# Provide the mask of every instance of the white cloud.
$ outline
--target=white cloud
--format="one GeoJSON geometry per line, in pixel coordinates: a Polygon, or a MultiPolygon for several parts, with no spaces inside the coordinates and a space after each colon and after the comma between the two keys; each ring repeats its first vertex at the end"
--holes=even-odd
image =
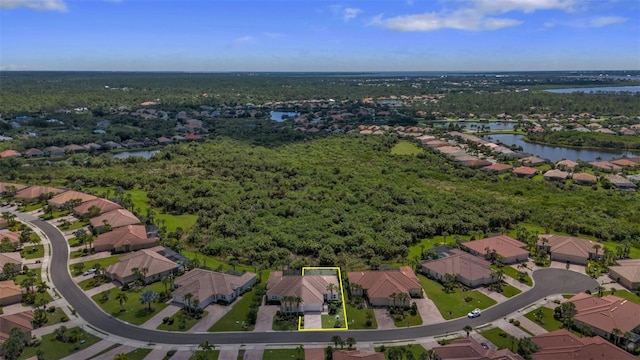
{"type": "Polygon", "coordinates": [[[4,66],[0,67],[0,71],[28,71],[41,70],[45,70],[45,68],[32,66],[30,65],[24,65],[11,64],[4,66]]]}
{"type": "Polygon", "coordinates": [[[63,12],[67,11],[67,6],[63,0],[0,0],[0,8],[8,9],[21,8],[26,8],[39,11],[59,11],[63,12]]]}
{"type": "Polygon", "coordinates": [[[590,20],[589,19],[588,26],[591,27],[602,27],[625,22],[629,19],[618,16],[602,16],[600,17],[594,18],[590,20]]]}
{"type": "Polygon", "coordinates": [[[362,11],[361,9],[357,8],[344,8],[342,12],[344,21],[347,22],[351,20],[356,18],[362,11]]]}
{"type": "Polygon", "coordinates": [[[245,36],[243,37],[237,38],[233,40],[230,44],[231,47],[238,47],[249,42],[253,40],[253,37],[249,36],[245,36]]]}
{"type": "Polygon", "coordinates": [[[397,31],[433,31],[441,29],[453,29],[470,31],[493,30],[520,25],[522,21],[517,19],[494,16],[512,12],[530,13],[539,10],[553,10],[572,11],[577,0],[470,0],[459,3],[464,5],[456,10],[407,15],[403,15],[385,19],[382,14],[373,18],[370,24],[397,31]]]}

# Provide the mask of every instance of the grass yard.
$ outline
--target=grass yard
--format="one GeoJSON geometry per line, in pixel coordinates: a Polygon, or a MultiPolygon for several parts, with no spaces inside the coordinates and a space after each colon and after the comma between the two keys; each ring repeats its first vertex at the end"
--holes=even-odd
{"type": "Polygon", "coordinates": [[[394,325],[397,327],[406,327],[422,325],[423,321],[419,313],[415,314],[417,315],[412,315],[407,311],[401,319],[394,317],[396,316],[393,317],[394,321],[394,325]]]}
{"type": "Polygon", "coordinates": [[[88,333],[84,333],[84,343],[81,344],[77,343],[65,343],[56,340],[54,335],[52,332],[51,334],[43,335],[41,345],[37,347],[26,347],[21,355],[18,359],[26,359],[37,356],[35,355],[39,348],[45,354],[47,359],[61,359],[81,350],[90,347],[102,339],[88,333]]]}
{"type": "Polygon", "coordinates": [[[505,331],[500,328],[492,328],[494,329],[487,330],[480,333],[481,335],[494,344],[500,349],[504,349],[507,348],[513,351],[518,349],[518,339],[511,336],[505,331]]]}
{"type": "Polygon", "coordinates": [[[47,317],[47,321],[42,327],[48,326],[60,323],[62,323],[63,318],[67,318],[68,321],[68,319],[66,315],[63,310],[59,307],[56,307],[55,311],[52,313],[46,312],[47,317]]]}
{"type": "Polygon", "coordinates": [[[576,295],[574,294],[563,294],[562,297],[566,299],[570,299],[572,297],[576,295]]]}
{"type": "Polygon", "coordinates": [[[340,324],[337,328],[341,328],[345,327],[345,315],[343,311],[342,304],[337,309],[336,315],[321,315],[322,323],[322,329],[328,329],[335,328],[336,323],[338,320],[340,324]]]}
{"type": "Polygon", "coordinates": [[[97,279],[94,277],[79,282],[78,285],[81,289],[86,290],[92,289],[103,284],[110,282],[111,280],[105,277],[101,277],[101,279],[97,279]]]}
{"type": "MultiPolygon", "coordinates": [[[[640,304],[640,296],[637,295],[630,292],[626,290],[616,290],[612,295],[617,296],[628,300],[635,303],[640,304]]],[[[603,295],[607,295],[612,294],[611,291],[605,291],[603,295]]]]}
{"type": "MultiPolygon", "coordinates": [[[[188,359],[190,360],[194,360],[205,359],[205,354],[206,355],[204,351],[199,350],[199,351],[194,352],[194,354],[188,359]]],[[[209,360],[218,360],[220,350],[213,350],[209,352],[208,357],[206,357],[209,360]]]]}
{"type": "Polygon", "coordinates": [[[561,322],[553,317],[553,310],[545,307],[541,307],[525,314],[525,317],[532,321],[546,330],[550,332],[560,329],[563,327],[561,322]],[[535,314],[538,310],[542,310],[544,315],[542,318],[542,322],[538,322],[536,318],[535,314]]]}
{"type": "Polygon", "coordinates": [[[94,264],[98,263],[104,268],[110,265],[117,263],[122,255],[123,254],[114,255],[109,257],[98,259],[90,260],[83,262],[84,266],[83,270],[79,273],[75,273],[74,268],[75,264],[70,265],[70,270],[74,276],[81,275],[85,271],[93,267],[94,264]]]}
{"type": "MultiPolygon", "coordinates": [[[[40,269],[33,269],[29,271],[34,271],[36,276],[36,280],[34,285],[33,290],[36,291],[37,284],[41,282],[42,281],[40,269]]],[[[17,285],[21,285],[22,281],[27,278],[27,274],[19,274],[21,275],[17,275],[14,281],[17,285]]],[[[52,302],[54,300],[48,292],[44,292],[44,299],[48,301],[48,302],[52,302]]],[[[43,294],[37,293],[37,300],[35,301],[39,301],[43,296],[43,294]]]]}
{"type": "MultiPolygon", "coordinates": [[[[189,259],[198,259],[202,267],[206,267],[210,269],[214,269],[216,271],[222,272],[233,269],[233,267],[213,257],[201,254],[186,250],[181,252],[181,254],[189,259]]],[[[254,272],[256,270],[248,266],[236,265],[236,271],[254,272]]],[[[263,272],[263,279],[266,281],[268,278],[269,273],[263,272]]]]}
{"type": "MultiPolygon", "coordinates": [[[[209,332],[230,331],[244,331],[243,325],[246,321],[246,316],[249,311],[249,308],[253,300],[253,296],[255,292],[256,287],[261,285],[257,285],[249,291],[243,294],[241,299],[236,299],[236,301],[228,306],[233,306],[233,308],[219,320],[208,330],[209,332]]],[[[254,330],[254,325],[249,325],[245,330],[250,331],[254,330]]]]}
{"type": "Polygon", "coordinates": [[[490,298],[476,290],[463,292],[457,288],[454,293],[445,293],[441,284],[420,274],[419,277],[421,284],[427,295],[435,304],[445,320],[466,316],[468,313],[476,308],[484,309],[496,304],[496,301],[490,298]],[[473,298],[473,300],[465,303],[464,298],[468,296],[473,298]]]}
{"type": "MultiPolygon", "coordinates": [[[[412,345],[396,346],[388,346],[375,347],[375,352],[384,352],[386,359],[394,358],[392,354],[399,354],[404,352],[408,352],[412,353],[414,359],[421,359],[422,354],[426,353],[426,349],[420,345],[416,344],[410,344],[412,345]]],[[[398,359],[405,359],[408,357],[402,357],[402,355],[399,357],[395,357],[398,359]]]]}
{"type": "Polygon", "coordinates": [[[264,349],[262,360],[280,360],[291,359],[295,360],[300,359],[304,359],[304,351],[297,349],[264,349]]]}
{"type": "Polygon", "coordinates": [[[396,155],[416,155],[424,153],[424,149],[420,148],[415,144],[409,141],[401,140],[391,149],[391,154],[396,155]]]}
{"type": "Polygon", "coordinates": [[[373,310],[365,308],[359,309],[347,303],[346,307],[349,329],[377,329],[377,322],[373,310]],[[366,326],[367,314],[371,314],[370,315],[371,326],[366,326]]]}
{"type": "Polygon", "coordinates": [[[72,230],[76,230],[88,225],[90,223],[87,221],[83,221],[80,220],[73,222],[67,227],[62,230],[66,230],[64,231],[72,230]]]}
{"type": "MultiPolygon", "coordinates": [[[[506,275],[518,281],[519,281],[518,274],[518,270],[510,266],[503,266],[502,269],[505,275],[506,275]]],[[[523,284],[525,284],[529,286],[533,286],[533,282],[531,278],[528,273],[525,276],[523,284]]],[[[495,265],[491,265],[491,269],[497,270],[499,267],[495,265]]]]}
{"type": "Polygon", "coordinates": [[[16,209],[21,212],[30,212],[41,208],[46,204],[44,203],[38,202],[40,203],[28,204],[21,206],[20,206],[16,209]]]}
{"type": "Polygon", "coordinates": [[[182,332],[186,331],[190,329],[197,323],[207,316],[208,312],[204,311],[200,319],[195,319],[194,317],[186,316],[180,309],[177,313],[170,317],[173,321],[170,326],[168,323],[163,323],[158,326],[157,329],[162,330],[182,332]],[[185,322],[184,323],[185,326],[182,329],[180,326],[180,318],[184,318],[185,322]]]}
{"type": "Polygon", "coordinates": [[[44,255],[44,246],[42,245],[35,245],[33,246],[25,246],[23,250],[19,253],[21,254],[23,258],[28,259],[26,260],[33,259],[42,258],[44,255]]]}
{"type": "MultiPolygon", "coordinates": [[[[279,319],[277,315],[274,315],[272,323],[272,330],[279,331],[297,331],[299,323],[299,316],[292,316],[286,319],[285,318],[279,319]]],[[[302,319],[301,327],[304,327],[304,319],[302,319]]]]}
{"type": "Polygon", "coordinates": [[[149,312],[147,304],[141,304],[139,300],[141,294],[146,290],[152,290],[157,292],[158,294],[164,291],[164,286],[159,282],[141,288],[137,288],[126,291],[128,299],[124,304],[125,311],[121,311],[122,308],[116,298],[117,294],[121,291],[118,289],[113,289],[109,291],[110,296],[108,300],[103,302],[102,297],[103,293],[96,294],[92,298],[105,312],[123,321],[128,322],[134,325],[139,325],[145,322],[167,306],[167,303],[153,303],[152,306],[153,311],[149,312]]]}
{"type": "Polygon", "coordinates": [[[517,295],[521,293],[521,290],[513,286],[509,285],[504,285],[503,288],[502,295],[503,295],[508,298],[517,295]]]}
{"type": "Polygon", "coordinates": [[[135,350],[126,354],[128,360],[141,360],[145,358],[152,350],[153,349],[149,349],[139,348],[135,350]]]}

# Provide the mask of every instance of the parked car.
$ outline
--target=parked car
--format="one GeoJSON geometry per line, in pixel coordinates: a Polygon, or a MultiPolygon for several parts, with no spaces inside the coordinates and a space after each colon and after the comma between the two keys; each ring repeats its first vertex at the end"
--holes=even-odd
{"type": "Polygon", "coordinates": [[[484,342],[480,344],[484,349],[489,349],[489,345],[488,347],[487,343],[484,343],[484,342]]]}
{"type": "Polygon", "coordinates": [[[90,275],[95,273],[96,271],[96,269],[94,268],[92,268],[88,270],[83,273],[84,276],[90,275]]]}
{"type": "Polygon", "coordinates": [[[481,314],[481,310],[476,308],[472,311],[468,313],[468,317],[471,318],[479,317],[481,314]]]}

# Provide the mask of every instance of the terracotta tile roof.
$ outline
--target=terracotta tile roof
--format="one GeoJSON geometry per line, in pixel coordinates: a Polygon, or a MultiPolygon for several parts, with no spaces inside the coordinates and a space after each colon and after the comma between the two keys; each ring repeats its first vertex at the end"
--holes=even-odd
{"type": "Polygon", "coordinates": [[[521,166],[519,167],[514,169],[513,172],[513,173],[521,175],[534,175],[537,173],[537,169],[531,167],[525,166],[521,166]]]}
{"type": "Polygon", "coordinates": [[[604,170],[611,171],[621,171],[622,167],[607,161],[592,161],[594,162],[589,162],[589,163],[592,167],[604,170]]]}
{"type": "Polygon", "coordinates": [[[549,170],[543,174],[543,178],[549,180],[566,180],[569,175],[569,173],[558,169],[551,169],[553,170],[549,170]]]}
{"type": "Polygon", "coordinates": [[[36,148],[32,148],[25,150],[24,154],[28,156],[41,156],[45,153],[41,150],[36,148]]]}
{"type": "Polygon", "coordinates": [[[461,250],[455,249],[450,251],[454,254],[435,260],[426,262],[422,264],[422,268],[431,270],[439,274],[456,274],[472,282],[481,279],[486,279],[491,278],[491,273],[490,262],[472,255],[461,250]]]}
{"type": "Polygon", "coordinates": [[[527,245],[526,244],[510,237],[505,235],[500,235],[462,243],[462,246],[470,249],[480,254],[486,254],[486,250],[487,246],[491,250],[495,250],[497,254],[507,258],[524,255],[528,256],[529,252],[523,248],[527,245]]]}
{"type": "Polygon", "coordinates": [[[528,157],[527,157],[520,159],[520,162],[525,165],[537,165],[542,164],[546,162],[547,161],[543,159],[535,156],[530,156],[528,157]]]}
{"type": "Polygon", "coordinates": [[[21,190],[17,192],[15,198],[18,199],[23,199],[28,200],[35,199],[44,194],[50,193],[57,194],[65,191],[57,188],[42,186],[31,186],[21,190]]]}
{"type": "Polygon", "coordinates": [[[586,173],[575,173],[577,174],[573,174],[572,179],[575,181],[585,183],[594,183],[597,181],[597,177],[594,175],[586,173]]]}
{"type": "Polygon", "coordinates": [[[420,283],[417,277],[411,268],[407,266],[401,266],[398,270],[355,272],[348,272],[348,278],[350,283],[357,283],[365,290],[370,298],[387,298],[394,293],[410,293],[410,289],[421,289],[420,283]]]}
{"type": "Polygon", "coordinates": [[[123,208],[119,204],[102,198],[95,198],[97,199],[87,201],[78,206],[74,208],[74,213],[78,215],[85,215],[89,214],[89,209],[94,206],[95,206],[101,209],[101,214],[107,212],[123,208]]]}
{"type": "Polygon", "coordinates": [[[338,350],[333,352],[333,359],[336,360],[385,360],[385,354],[378,352],[367,352],[356,350],[338,350]]]}
{"type": "Polygon", "coordinates": [[[7,253],[0,253],[0,269],[2,269],[5,264],[10,263],[16,264],[21,266],[23,262],[22,258],[19,252],[9,252],[7,253]]]}
{"type": "Polygon", "coordinates": [[[173,291],[173,294],[183,297],[186,293],[191,293],[202,302],[213,295],[227,295],[231,294],[237,289],[248,283],[252,279],[256,277],[255,273],[246,272],[240,276],[238,276],[200,269],[193,269],[175,280],[174,284],[179,287],[173,291]]]}
{"type": "Polygon", "coordinates": [[[638,163],[629,159],[624,158],[622,159],[618,159],[610,161],[610,163],[620,166],[625,167],[633,167],[638,166],[638,163]]]}
{"type": "Polygon", "coordinates": [[[12,297],[19,294],[22,294],[22,288],[21,286],[16,284],[13,280],[6,280],[4,281],[0,281],[0,299],[2,299],[12,297]]]}
{"type": "Polygon", "coordinates": [[[456,360],[524,360],[521,356],[513,353],[507,349],[500,350],[484,349],[474,338],[468,337],[470,338],[453,339],[450,344],[443,346],[436,346],[433,349],[440,359],[456,360]]]}
{"type": "Polygon", "coordinates": [[[9,149],[8,149],[1,152],[0,153],[0,158],[14,157],[18,157],[22,156],[21,153],[15,150],[9,149]]]}
{"type": "Polygon", "coordinates": [[[593,246],[597,244],[603,247],[603,245],[594,241],[575,237],[551,234],[543,234],[538,236],[538,245],[542,245],[542,239],[547,239],[548,241],[546,245],[550,247],[550,251],[553,253],[563,254],[588,258],[590,253],[595,253],[593,246]]]}
{"type": "Polygon", "coordinates": [[[622,298],[612,295],[608,295],[601,298],[582,293],[568,299],[575,304],[577,313],[574,319],[586,324],[609,333],[615,328],[619,329],[624,333],[632,330],[640,325],[640,305],[622,298]]]}
{"type": "Polygon", "coordinates": [[[24,332],[30,333],[33,328],[32,321],[33,323],[33,314],[32,310],[28,310],[21,312],[12,314],[4,315],[0,315],[0,343],[2,343],[9,338],[9,331],[13,328],[18,328],[24,332]]]}
{"type": "Polygon", "coordinates": [[[626,279],[632,283],[636,283],[640,282],[640,259],[630,259],[626,260],[617,260],[618,266],[609,266],[610,272],[614,272],[620,276],[626,279]]]}
{"type": "Polygon", "coordinates": [[[7,238],[13,243],[15,244],[19,244],[20,242],[20,234],[18,233],[6,230],[0,230],[0,240],[7,238]]]}
{"type": "Polygon", "coordinates": [[[81,200],[81,203],[98,198],[92,195],[72,190],[68,190],[59,194],[48,200],[48,204],[56,206],[61,206],[68,201],[72,200],[77,199],[81,200]]]}
{"type": "Polygon", "coordinates": [[[636,185],[632,182],[624,177],[619,175],[618,175],[611,174],[606,176],[606,179],[612,184],[617,187],[627,188],[631,188],[635,189],[636,185]]]}
{"type": "Polygon", "coordinates": [[[479,168],[484,167],[491,164],[491,162],[487,160],[481,159],[477,159],[475,160],[471,160],[465,161],[464,160],[463,165],[470,167],[479,168]]]}
{"type": "Polygon", "coordinates": [[[147,245],[150,247],[156,244],[157,238],[147,238],[146,226],[142,225],[127,225],[99,235],[94,242],[94,247],[99,248],[108,247],[111,249],[121,248],[127,245],[134,247],[147,245]]]}
{"type": "Polygon", "coordinates": [[[511,170],[513,168],[511,165],[505,164],[498,163],[482,168],[482,170],[492,172],[499,172],[511,170]]]}
{"type": "Polygon", "coordinates": [[[148,249],[144,249],[123,256],[120,258],[118,263],[108,266],[106,272],[110,274],[115,274],[123,279],[133,275],[132,269],[136,268],[140,269],[147,268],[148,270],[147,277],[151,277],[154,275],[169,271],[173,269],[177,269],[178,265],[174,262],[155,252],[148,249]]]}
{"type": "Polygon", "coordinates": [[[7,188],[11,186],[15,187],[15,189],[19,191],[20,190],[27,188],[29,186],[25,185],[12,183],[2,182],[0,182],[0,193],[4,193],[8,191],[8,189],[7,188]]]}
{"type": "Polygon", "coordinates": [[[338,278],[334,275],[329,276],[325,275],[307,275],[283,276],[282,271],[275,271],[270,273],[269,280],[267,286],[267,295],[292,296],[299,296],[303,299],[303,303],[309,304],[320,303],[324,302],[324,294],[328,294],[327,287],[331,282],[339,287],[338,278]]]}
{"type": "Polygon", "coordinates": [[[561,160],[556,163],[556,166],[561,167],[572,169],[578,166],[579,165],[577,162],[570,160],[561,160]]]}
{"type": "Polygon", "coordinates": [[[112,228],[116,228],[129,225],[138,224],[141,222],[134,214],[129,211],[125,209],[118,209],[108,212],[104,213],[95,218],[91,219],[90,223],[92,227],[99,227],[104,226],[104,219],[112,228]]]}
{"type": "Polygon", "coordinates": [[[603,339],[599,337],[586,337],[578,338],[566,329],[562,329],[533,337],[532,341],[537,344],[540,348],[533,356],[536,360],[572,360],[589,359],[632,360],[637,359],[630,354],[603,339]]]}

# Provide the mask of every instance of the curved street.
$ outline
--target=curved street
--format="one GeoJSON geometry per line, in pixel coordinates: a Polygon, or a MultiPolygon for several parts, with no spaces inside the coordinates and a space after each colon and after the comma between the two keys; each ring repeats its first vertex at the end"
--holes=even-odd
{"type": "Polygon", "coordinates": [[[463,318],[440,323],[404,328],[384,330],[313,331],[275,332],[228,332],[206,333],[183,333],[144,329],[113,318],[96,305],[72,280],[68,267],[68,245],[62,233],[54,226],[42,220],[29,221],[42,230],[50,240],[52,249],[50,268],[51,279],[57,291],[77,312],[79,316],[92,326],[104,332],[139,341],[155,344],[172,344],[197,345],[207,340],[212,343],[223,344],[252,344],[277,343],[286,344],[328,341],[334,335],[354,337],[358,342],[368,342],[398,340],[409,340],[461,331],[465,325],[476,327],[504,317],[525,307],[547,296],[555,294],[583,292],[588,289],[593,290],[599,285],[596,281],[582,274],[561,269],[544,269],[533,272],[535,286],[530,290],[483,311],[482,316],[473,319],[463,318]]]}

